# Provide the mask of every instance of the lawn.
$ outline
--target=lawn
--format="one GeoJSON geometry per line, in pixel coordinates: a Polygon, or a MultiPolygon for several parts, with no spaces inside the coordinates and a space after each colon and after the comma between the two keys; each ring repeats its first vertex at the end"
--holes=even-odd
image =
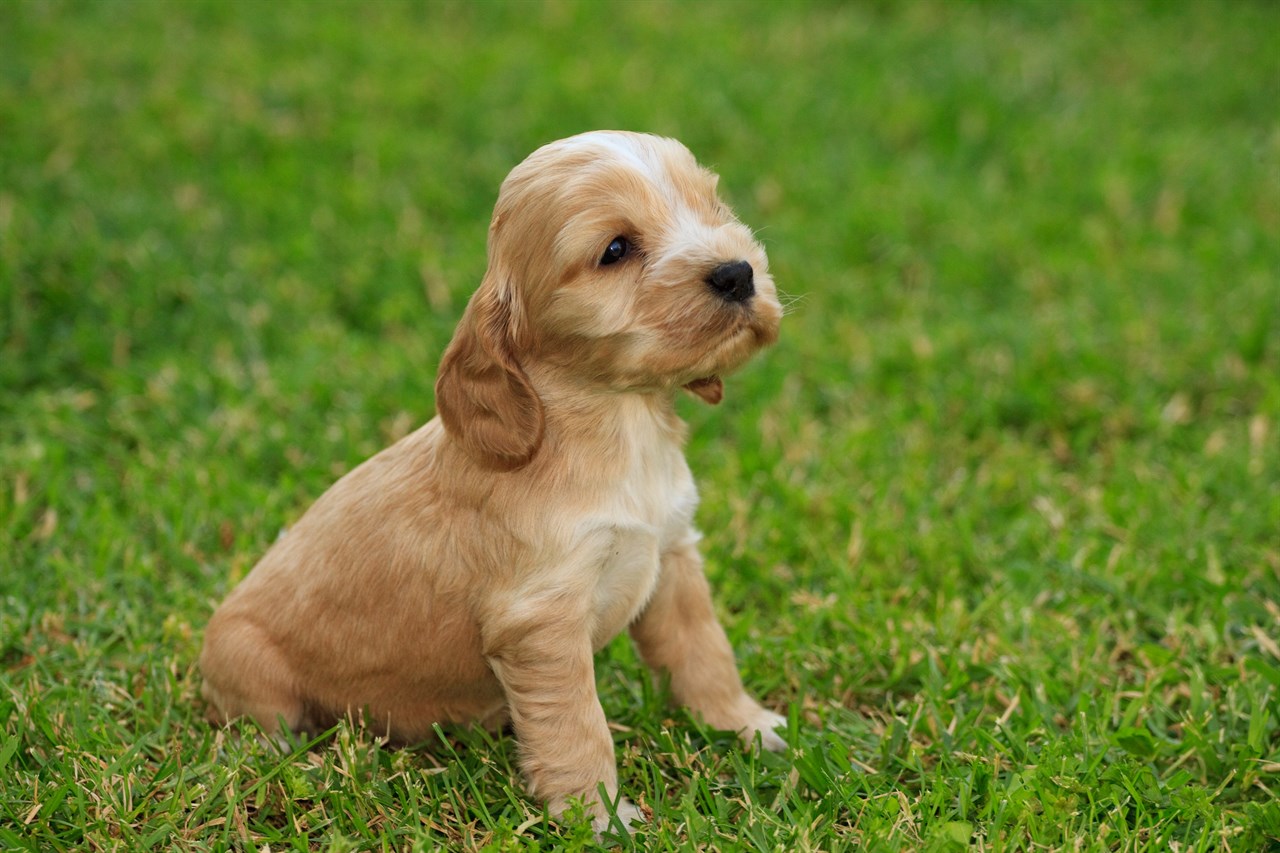
{"type": "Polygon", "coordinates": [[[592,849],[597,843],[582,821],[550,821],[519,784],[512,738],[448,729],[438,743],[394,751],[351,725],[286,755],[203,722],[196,657],[211,609],[290,523],[341,473],[432,416],[435,364],[484,268],[487,219],[503,175],[539,144],[589,128],[620,127],[675,135],[722,175],[722,192],[767,245],[777,283],[794,300],[777,345],[729,381],[720,408],[684,399],[709,574],[749,689],[789,718],[788,754],[757,756],[667,704],[624,637],[598,656],[596,679],[614,730],[623,789],[654,817],[622,846],[639,850],[1268,850],[1280,844],[1280,6],[1268,2],[450,3],[27,2],[0,2],[0,849],[592,849]]]}

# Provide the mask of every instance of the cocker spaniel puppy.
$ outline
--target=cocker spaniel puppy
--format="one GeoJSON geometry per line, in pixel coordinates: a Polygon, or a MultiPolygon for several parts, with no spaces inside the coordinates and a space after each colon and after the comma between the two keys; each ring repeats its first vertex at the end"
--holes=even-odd
{"type": "Polygon", "coordinates": [[[715,616],[692,522],[698,494],[682,451],[686,430],[673,405],[681,388],[714,405],[723,396],[722,376],[775,339],[782,314],[763,249],[716,195],[717,180],[676,140],[625,132],[594,132],[547,144],[515,168],[502,185],[489,232],[488,269],[441,360],[436,388],[438,417],[338,480],[272,548],[211,617],[200,662],[212,719],[251,716],[266,732],[320,730],[349,715],[403,743],[427,738],[434,723],[514,724],[528,789],[559,815],[578,797],[603,829],[610,809],[598,796],[601,783],[624,826],[641,812],[618,794],[612,740],[596,690],[592,655],[627,628],[647,665],[669,675],[673,697],[714,726],[777,750],[785,745],[774,729],[785,722],[744,692],[729,643],[715,616]]]}

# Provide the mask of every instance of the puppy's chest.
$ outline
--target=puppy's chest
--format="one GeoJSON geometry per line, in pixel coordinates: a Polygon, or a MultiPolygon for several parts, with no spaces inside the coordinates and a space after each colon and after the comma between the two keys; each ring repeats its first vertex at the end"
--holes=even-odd
{"type": "Polygon", "coordinates": [[[697,502],[696,489],[682,458],[675,460],[650,459],[605,498],[593,521],[600,546],[594,570],[595,576],[595,647],[602,646],[631,622],[649,599],[659,579],[661,554],[692,537],[691,519],[697,502]]]}

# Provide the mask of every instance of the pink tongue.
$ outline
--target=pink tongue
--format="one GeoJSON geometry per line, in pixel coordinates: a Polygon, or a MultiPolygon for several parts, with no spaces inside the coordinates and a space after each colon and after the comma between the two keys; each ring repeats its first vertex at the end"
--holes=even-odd
{"type": "Polygon", "coordinates": [[[684,388],[697,396],[707,403],[713,405],[720,403],[723,397],[723,382],[717,374],[687,383],[684,388]]]}

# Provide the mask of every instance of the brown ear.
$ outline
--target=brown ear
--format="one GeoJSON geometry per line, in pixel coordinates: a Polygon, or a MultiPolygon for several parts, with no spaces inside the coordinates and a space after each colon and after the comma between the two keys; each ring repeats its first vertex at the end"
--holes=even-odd
{"type": "Polygon", "coordinates": [[[500,293],[492,270],[470,301],[441,362],[435,390],[437,410],[449,435],[478,463],[493,470],[510,471],[525,466],[536,453],[542,441],[544,426],[543,406],[514,352],[511,296],[500,293]]]}
{"type": "Polygon", "coordinates": [[[682,387],[694,394],[710,405],[719,404],[723,398],[723,381],[717,374],[688,383],[682,387]]]}

